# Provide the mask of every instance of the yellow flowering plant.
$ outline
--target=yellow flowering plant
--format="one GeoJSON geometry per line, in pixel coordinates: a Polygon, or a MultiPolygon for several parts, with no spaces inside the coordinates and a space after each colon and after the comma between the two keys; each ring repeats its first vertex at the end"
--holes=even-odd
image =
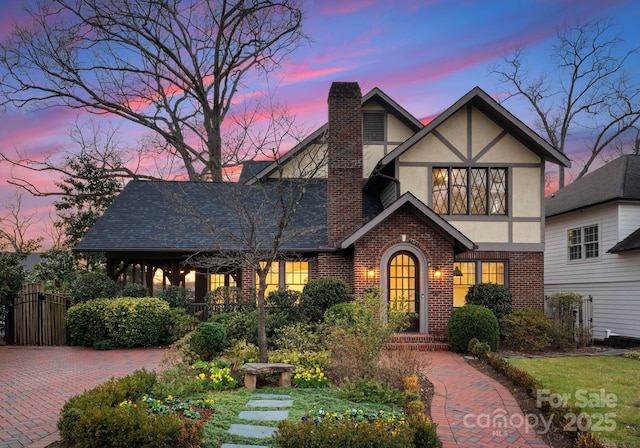
{"type": "Polygon", "coordinates": [[[302,388],[320,388],[329,386],[330,381],[325,375],[321,368],[316,366],[316,367],[307,369],[294,375],[293,381],[296,386],[302,388]]]}

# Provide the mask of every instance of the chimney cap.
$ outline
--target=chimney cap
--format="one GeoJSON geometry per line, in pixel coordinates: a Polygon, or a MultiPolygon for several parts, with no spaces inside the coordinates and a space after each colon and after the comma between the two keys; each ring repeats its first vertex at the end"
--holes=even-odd
{"type": "Polygon", "coordinates": [[[361,91],[359,86],[357,82],[333,82],[330,89],[329,94],[329,98],[361,98],[361,91]]]}

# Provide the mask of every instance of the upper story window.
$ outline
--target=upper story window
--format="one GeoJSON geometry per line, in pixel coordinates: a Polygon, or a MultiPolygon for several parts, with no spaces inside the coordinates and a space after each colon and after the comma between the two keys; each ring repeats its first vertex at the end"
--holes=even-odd
{"type": "Polygon", "coordinates": [[[382,111],[363,111],[363,142],[385,142],[385,113],[382,111]]]}
{"type": "Polygon", "coordinates": [[[434,168],[432,172],[432,209],[440,214],[461,215],[507,215],[507,168],[492,168],[434,168]]]}
{"type": "Polygon", "coordinates": [[[598,224],[594,225],[586,226],[568,230],[568,253],[569,261],[581,260],[599,258],[599,239],[598,224]]]}

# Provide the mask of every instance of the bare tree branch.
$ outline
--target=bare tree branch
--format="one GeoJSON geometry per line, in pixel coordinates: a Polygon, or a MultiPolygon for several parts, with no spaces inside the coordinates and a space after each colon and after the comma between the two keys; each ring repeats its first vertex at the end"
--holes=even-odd
{"type": "Polygon", "coordinates": [[[40,109],[61,105],[94,113],[116,115],[148,129],[162,141],[164,150],[179,158],[189,178],[193,180],[203,179],[222,180],[222,161],[223,143],[220,126],[233,106],[237,93],[247,87],[246,81],[255,74],[269,72],[278,67],[283,59],[307,38],[301,31],[302,14],[297,0],[261,0],[239,1],[216,0],[40,0],[30,14],[31,23],[15,27],[9,39],[0,45],[0,100],[2,104],[40,109]]]}
{"type": "MultiPolygon", "coordinates": [[[[580,24],[560,32],[551,58],[556,68],[552,73],[535,76],[523,68],[525,52],[521,49],[506,57],[501,64],[491,67],[491,71],[510,90],[504,101],[514,97],[523,97],[535,114],[535,125],[556,149],[567,155],[567,141],[573,134],[588,132],[584,143],[589,153],[577,178],[586,174],[597,157],[634,126],[640,117],[640,86],[631,82],[625,71],[628,61],[636,53],[636,49],[625,51],[621,49],[623,42],[618,36],[611,36],[611,22],[599,21],[594,23],[580,24]]],[[[559,184],[560,189],[565,186],[564,167],[560,167],[559,184]]]]}

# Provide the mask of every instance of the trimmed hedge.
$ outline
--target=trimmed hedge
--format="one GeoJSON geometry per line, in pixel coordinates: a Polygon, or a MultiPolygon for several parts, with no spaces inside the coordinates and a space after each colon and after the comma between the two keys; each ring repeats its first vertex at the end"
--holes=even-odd
{"type": "Polygon", "coordinates": [[[228,347],[228,343],[226,331],[223,324],[215,321],[209,321],[201,324],[193,331],[189,337],[189,343],[193,351],[204,361],[210,361],[228,347]]]}
{"type": "Polygon", "coordinates": [[[203,426],[201,422],[183,421],[175,414],[165,415],[150,415],[143,404],[134,402],[129,406],[123,406],[123,403],[141,396],[152,389],[156,381],[156,373],[141,370],[117,380],[113,379],[79,395],[72,397],[64,404],[57,425],[62,439],[80,448],[123,447],[140,447],[149,448],[198,446],[203,440],[203,426]]]}
{"type": "Polygon", "coordinates": [[[84,271],[76,279],[71,288],[70,300],[73,305],[100,298],[112,298],[116,296],[116,283],[104,273],[89,271],[84,271]]]}
{"type": "Polygon", "coordinates": [[[69,334],[74,345],[92,346],[98,343],[103,345],[106,339],[115,346],[122,347],[147,346],[159,343],[165,343],[182,336],[175,333],[174,319],[180,318],[170,308],[166,302],[156,298],[136,298],[125,297],[113,299],[97,299],[75,305],[69,309],[66,320],[69,334]]]}
{"type": "Polygon", "coordinates": [[[469,343],[473,338],[477,338],[480,343],[488,343],[492,351],[497,351],[499,344],[499,324],[493,312],[483,306],[473,305],[466,305],[456,309],[452,313],[448,323],[448,339],[451,349],[456,352],[460,352],[464,353],[468,351],[469,343]]]}

